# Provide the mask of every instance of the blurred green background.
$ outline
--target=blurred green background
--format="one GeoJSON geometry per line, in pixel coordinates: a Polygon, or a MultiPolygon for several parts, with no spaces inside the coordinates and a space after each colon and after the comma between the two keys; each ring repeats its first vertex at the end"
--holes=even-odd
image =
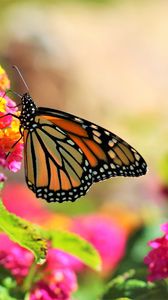
{"type": "MultiPolygon", "coordinates": [[[[53,204],[47,205],[50,209],[67,214],[73,215],[89,212],[101,212],[110,215],[124,225],[134,229],[140,223],[149,224],[162,223],[167,218],[168,184],[168,121],[168,20],[167,16],[168,2],[163,0],[143,1],[88,1],[6,1],[1,0],[0,18],[1,22],[0,33],[0,62],[10,76],[13,89],[18,92],[25,92],[24,86],[12,69],[13,63],[19,67],[29,87],[33,98],[39,106],[45,106],[63,110],[77,115],[94,122],[110,130],[123,138],[138,150],[148,163],[149,170],[146,176],[139,178],[115,178],[98,184],[92,187],[88,194],[74,203],[53,204]]],[[[11,182],[15,183],[22,182],[27,190],[25,182],[23,168],[21,173],[13,174],[8,174],[11,182]]],[[[34,195],[30,192],[31,197],[38,201],[34,195]]]]}

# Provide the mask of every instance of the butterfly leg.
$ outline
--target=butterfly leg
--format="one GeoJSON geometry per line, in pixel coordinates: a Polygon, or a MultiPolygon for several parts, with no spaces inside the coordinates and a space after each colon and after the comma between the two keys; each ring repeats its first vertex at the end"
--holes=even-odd
{"type": "Polygon", "coordinates": [[[14,117],[18,119],[20,119],[20,117],[15,115],[15,114],[8,113],[2,116],[0,116],[0,119],[6,117],[6,116],[10,116],[14,117]]]}
{"type": "Polygon", "coordinates": [[[13,144],[10,150],[7,154],[5,158],[6,159],[7,159],[9,155],[10,155],[12,150],[22,138],[23,136],[22,128],[21,125],[19,129],[21,137],[13,144]]]}
{"type": "Polygon", "coordinates": [[[21,140],[23,135],[21,133],[21,136],[12,146],[9,152],[6,154],[5,159],[7,159],[11,153],[13,148],[17,145],[17,143],[21,140]]]}
{"type": "MultiPolygon", "coordinates": [[[[11,154],[11,151],[22,138],[23,136],[23,134],[21,130],[21,126],[19,130],[20,131],[21,137],[12,145],[11,149],[7,154],[5,158],[7,159],[10,154],[11,154]]],[[[10,116],[14,117],[18,119],[20,119],[20,117],[15,115],[15,114],[8,113],[2,116],[0,116],[0,119],[6,117],[6,116],[10,116]]]]}

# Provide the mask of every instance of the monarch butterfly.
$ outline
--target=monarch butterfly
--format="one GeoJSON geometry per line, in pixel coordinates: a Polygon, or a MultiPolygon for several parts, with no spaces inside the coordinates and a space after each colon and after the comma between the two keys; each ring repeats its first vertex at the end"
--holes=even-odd
{"type": "Polygon", "coordinates": [[[86,120],[68,113],[49,108],[37,107],[29,93],[24,93],[21,98],[21,103],[22,107],[20,117],[19,115],[21,137],[23,137],[24,145],[24,162],[26,182],[28,186],[36,195],[36,197],[45,199],[48,202],[53,202],[74,201],[78,198],[85,195],[92,184],[116,176],[140,176],[145,174],[147,169],[146,163],[142,157],[133,147],[116,135],[105,129],[97,125],[86,120]]]}

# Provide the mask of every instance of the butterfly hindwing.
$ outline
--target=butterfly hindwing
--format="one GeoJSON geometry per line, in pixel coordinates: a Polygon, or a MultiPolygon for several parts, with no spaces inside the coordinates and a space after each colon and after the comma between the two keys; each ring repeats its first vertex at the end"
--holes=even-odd
{"type": "Polygon", "coordinates": [[[24,132],[25,148],[25,157],[26,181],[28,186],[36,195],[36,196],[44,199],[49,202],[55,202],[72,201],[84,195],[92,184],[92,170],[87,159],[79,147],[70,139],[66,133],[42,118],[38,118],[38,126],[34,128],[34,130],[30,132],[24,132]]]}

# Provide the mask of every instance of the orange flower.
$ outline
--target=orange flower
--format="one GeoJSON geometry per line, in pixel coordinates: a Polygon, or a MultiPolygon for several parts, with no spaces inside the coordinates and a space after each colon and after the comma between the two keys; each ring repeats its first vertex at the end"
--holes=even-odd
{"type": "Polygon", "coordinates": [[[19,112],[17,112],[16,103],[10,99],[10,98],[5,95],[5,90],[10,87],[10,82],[4,69],[0,66],[0,122],[0,164],[1,166],[6,167],[10,170],[14,172],[18,171],[21,167],[22,155],[23,143],[21,139],[14,148],[13,146],[19,139],[21,137],[20,132],[20,123],[18,119],[11,116],[13,115],[10,114],[15,114],[17,117],[19,114],[19,112]]]}

